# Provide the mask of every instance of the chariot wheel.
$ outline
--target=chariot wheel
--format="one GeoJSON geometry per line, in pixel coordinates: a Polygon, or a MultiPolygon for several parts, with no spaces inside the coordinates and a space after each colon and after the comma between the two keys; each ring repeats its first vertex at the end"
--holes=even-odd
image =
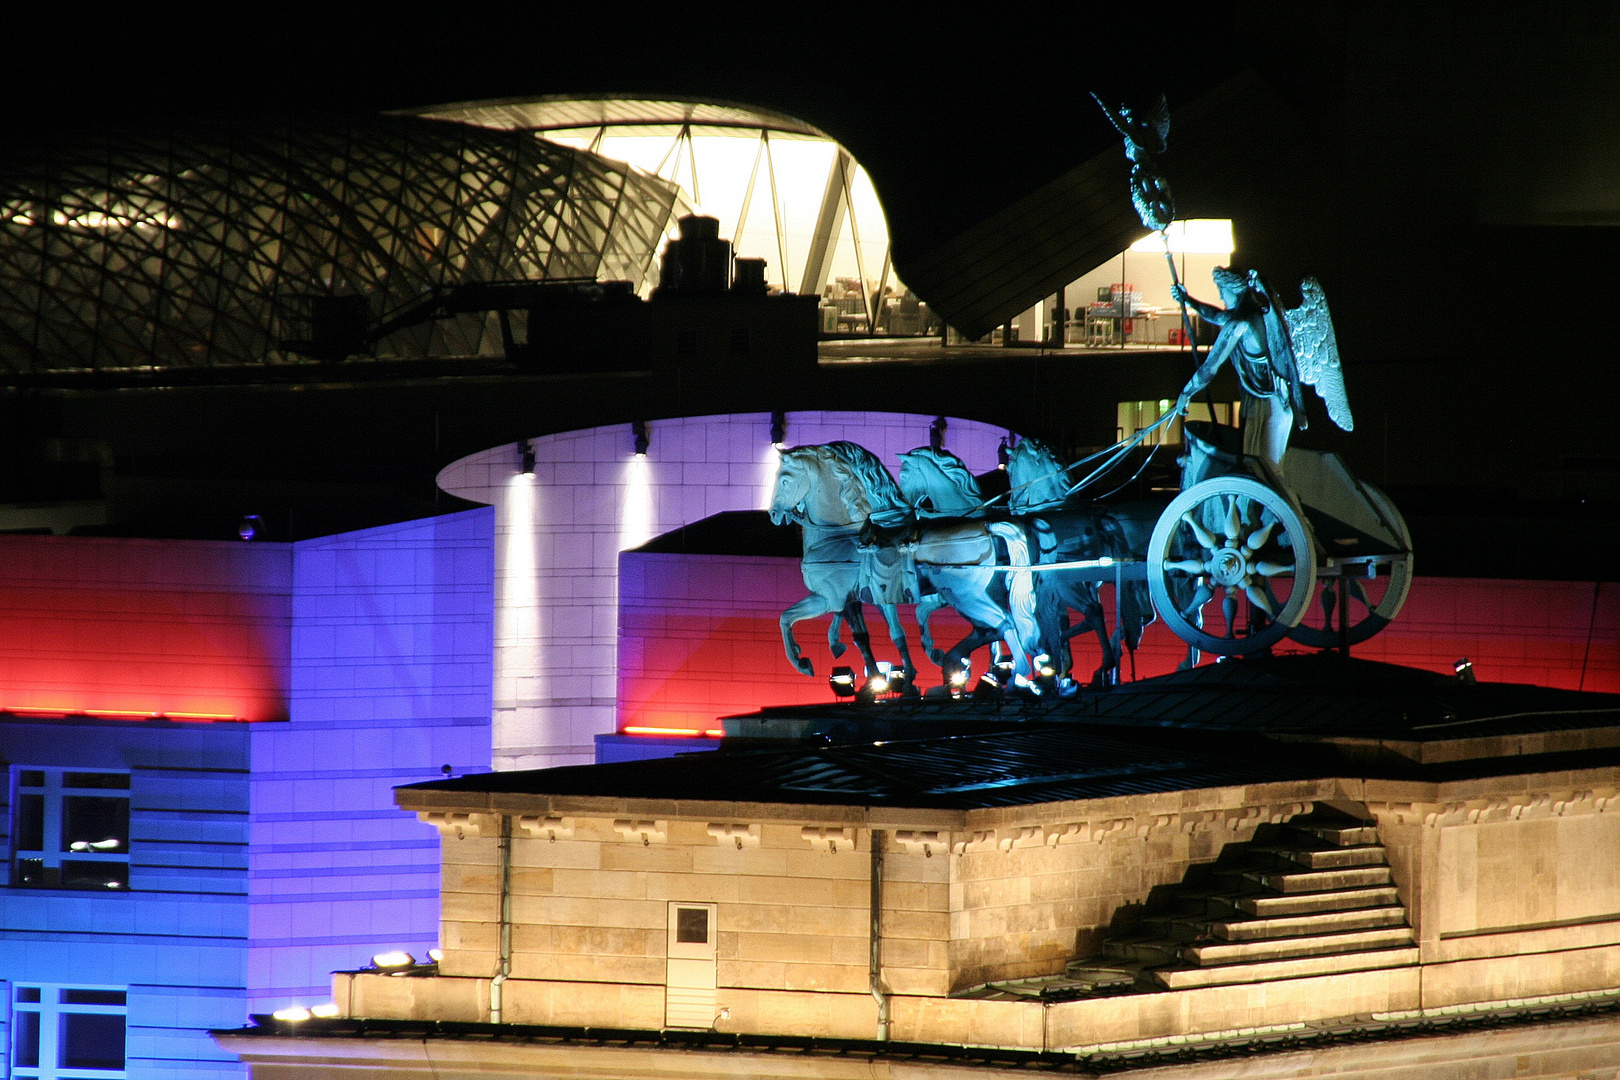
{"type": "Polygon", "coordinates": [[[1287,498],[1251,476],[1227,475],[1204,480],[1176,496],[1157,521],[1147,551],[1147,579],[1155,607],[1167,626],[1192,648],[1223,656],[1257,653],[1282,640],[1301,620],[1315,595],[1316,545],[1308,524],[1287,498]]]}
{"type": "MultiPolygon", "coordinates": [[[[1411,584],[1413,560],[1411,536],[1403,516],[1383,492],[1369,484],[1357,481],[1364,495],[1399,542],[1400,551],[1359,565],[1367,570],[1366,576],[1347,576],[1344,593],[1350,606],[1349,644],[1354,645],[1368,640],[1391,622],[1403,606],[1411,584]]],[[[1288,633],[1290,639],[1313,648],[1334,648],[1340,644],[1337,575],[1328,575],[1317,579],[1315,603],[1308,605],[1303,620],[1288,633]]]]}

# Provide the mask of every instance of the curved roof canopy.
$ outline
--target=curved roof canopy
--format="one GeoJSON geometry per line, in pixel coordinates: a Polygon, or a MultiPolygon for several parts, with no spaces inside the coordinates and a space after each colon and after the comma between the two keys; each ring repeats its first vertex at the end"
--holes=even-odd
{"type": "MultiPolygon", "coordinates": [[[[369,320],[386,317],[440,286],[487,280],[592,277],[644,280],[665,232],[683,205],[675,185],[595,154],[519,133],[394,115],[352,121],[192,127],[53,141],[21,164],[0,173],[0,368],[17,372],[261,364],[291,360],[280,343],[309,337],[309,316],[320,297],[344,297],[369,320]]],[[[471,355],[495,348],[487,318],[465,315],[416,327],[384,339],[378,350],[398,356],[471,355]]]]}
{"type": "Polygon", "coordinates": [[[812,125],[783,113],[738,103],[671,98],[623,97],[606,94],[586,95],[555,95],[438,105],[410,111],[414,115],[500,129],[521,129],[541,132],[605,126],[735,128],[770,131],[774,134],[831,140],[831,136],[812,125]]]}

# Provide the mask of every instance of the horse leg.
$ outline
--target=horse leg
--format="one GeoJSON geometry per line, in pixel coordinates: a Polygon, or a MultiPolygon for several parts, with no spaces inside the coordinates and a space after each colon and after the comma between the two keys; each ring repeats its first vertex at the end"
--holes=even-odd
{"type": "Polygon", "coordinates": [[[1104,613],[1099,598],[1095,611],[1086,613],[1086,622],[1094,622],[1101,653],[1101,664],[1092,677],[1096,686],[1117,684],[1120,660],[1107,629],[1104,613]]]}
{"type": "Polygon", "coordinates": [[[828,636],[829,649],[833,658],[837,658],[843,655],[847,648],[845,644],[840,638],[840,628],[843,622],[841,612],[835,612],[829,625],[828,636]]]}
{"type": "Polygon", "coordinates": [[[973,652],[984,646],[1001,640],[1002,635],[999,630],[974,624],[969,634],[944,654],[940,662],[942,669],[948,672],[960,668],[973,652]]]}
{"type": "Polygon", "coordinates": [[[943,666],[945,659],[945,653],[939,649],[932,636],[929,621],[933,613],[948,605],[939,593],[935,593],[924,597],[916,606],[916,616],[920,630],[920,641],[929,659],[937,665],[943,666]]]}
{"type": "Polygon", "coordinates": [[[899,616],[897,604],[884,604],[879,606],[884,616],[890,636],[900,655],[906,680],[906,692],[916,694],[914,682],[917,672],[909,650],[909,643],[899,616]]]}
{"type": "Polygon", "coordinates": [[[864,673],[869,677],[877,671],[876,660],[871,648],[869,634],[860,600],[852,598],[846,605],[843,611],[844,620],[850,627],[852,639],[863,658],[865,666],[864,673]]]}
{"type": "Polygon", "coordinates": [[[786,609],[780,617],[779,623],[786,655],[789,661],[805,675],[814,676],[813,661],[802,655],[793,633],[793,627],[797,622],[816,617],[834,610],[833,606],[821,594],[813,593],[786,609]]]}

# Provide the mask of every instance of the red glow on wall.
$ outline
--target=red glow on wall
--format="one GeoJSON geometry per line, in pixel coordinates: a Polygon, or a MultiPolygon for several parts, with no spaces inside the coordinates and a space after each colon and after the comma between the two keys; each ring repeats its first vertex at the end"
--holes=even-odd
{"type": "MultiPolygon", "coordinates": [[[[854,646],[834,661],[827,646],[828,616],[799,624],[796,638],[817,669],[814,679],[795,672],[783,654],[777,615],[806,592],[796,559],[628,553],[621,558],[618,728],[677,728],[695,732],[714,727],[713,720],[770,706],[832,702],[827,677],[834,664],[861,668],[854,646]]],[[[1359,657],[1449,673],[1458,658],[1470,658],[1478,679],[1620,693],[1620,586],[1578,582],[1419,578],[1415,581],[1404,611],[1391,627],[1353,651],[1359,657]]],[[[1144,678],[1173,671],[1187,650],[1162,624],[1154,624],[1124,670],[1124,678],[1144,678]]],[[[914,621],[906,608],[903,619],[924,688],[942,682],[939,670],[922,654],[914,621]]],[[[1100,660],[1095,638],[1075,639],[1076,676],[1087,679],[1100,660]]],[[[899,660],[875,607],[866,609],[878,659],[899,660]]],[[[934,616],[934,632],[944,646],[966,633],[966,624],[949,611],[934,616]]],[[[974,658],[982,671],[985,653],[974,658]]]]}
{"type": "Polygon", "coordinates": [[[290,609],[290,562],[283,551],[248,545],[39,537],[0,537],[0,711],[26,716],[81,715],[110,720],[136,720],[158,716],[189,722],[285,719],[290,609]]]}

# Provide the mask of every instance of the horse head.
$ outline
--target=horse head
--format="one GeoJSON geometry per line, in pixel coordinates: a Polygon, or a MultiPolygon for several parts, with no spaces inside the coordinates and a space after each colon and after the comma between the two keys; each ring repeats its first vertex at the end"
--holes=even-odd
{"type": "Polygon", "coordinates": [[[936,451],[929,447],[920,447],[899,455],[901,464],[899,485],[904,499],[920,516],[937,517],[961,517],[980,509],[982,497],[977,480],[961,459],[947,451],[936,451]]]}
{"type": "Polygon", "coordinates": [[[1054,450],[1038,439],[1025,438],[1014,447],[1008,466],[1008,474],[1011,487],[1009,506],[1016,514],[1057,507],[1063,503],[1069,494],[1068,474],[1054,450]]]}
{"type": "Polygon", "coordinates": [[[871,518],[899,519],[909,511],[893,478],[873,454],[854,443],[838,442],[782,450],[770,510],[773,523],[793,522],[824,527],[839,527],[864,523],[871,518]]]}
{"type": "Polygon", "coordinates": [[[769,509],[772,524],[806,523],[808,507],[819,473],[813,447],[798,447],[781,451],[769,509]]]}

